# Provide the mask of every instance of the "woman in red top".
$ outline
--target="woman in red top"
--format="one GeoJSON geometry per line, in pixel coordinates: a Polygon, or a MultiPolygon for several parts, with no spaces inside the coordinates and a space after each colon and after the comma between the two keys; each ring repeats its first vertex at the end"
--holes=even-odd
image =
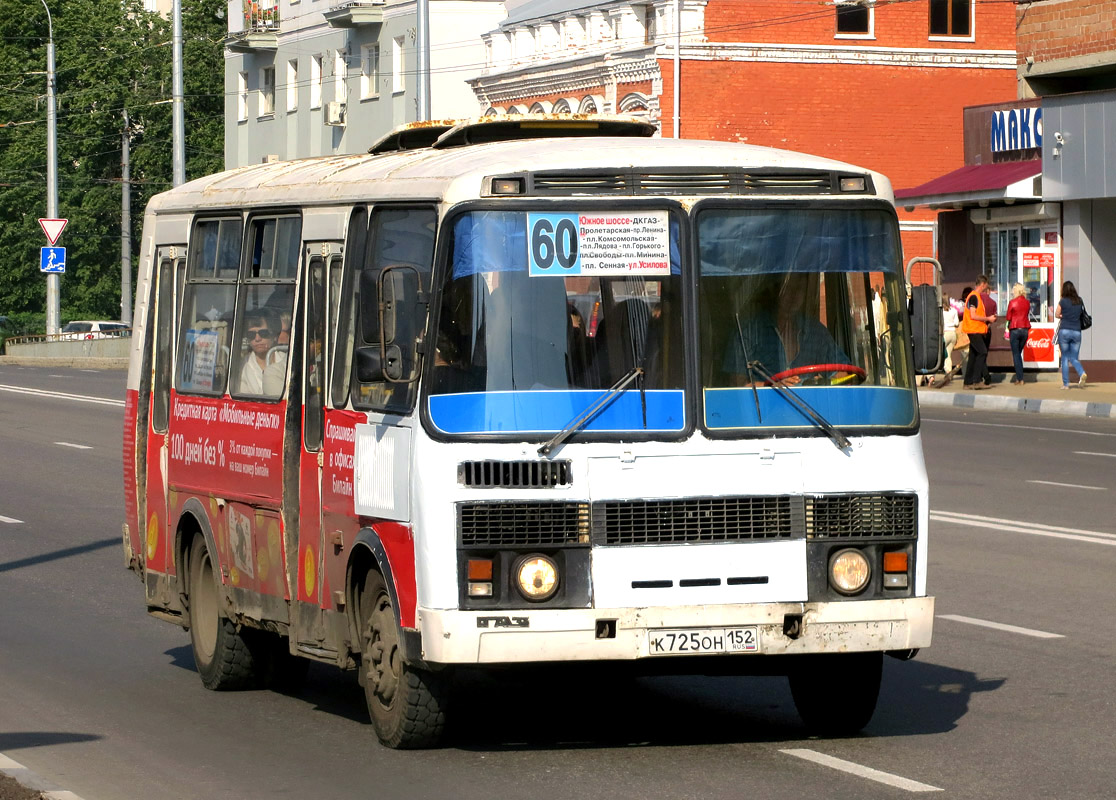
{"type": "Polygon", "coordinates": [[[1029,334],[1030,324],[1029,317],[1030,303],[1026,296],[1026,290],[1022,283],[1016,283],[1012,288],[1012,298],[1007,309],[1007,320],[1015,373],[1015,377],[1012,381],[1013,384],[1023,384],[1023,350],[1029,334]]]}

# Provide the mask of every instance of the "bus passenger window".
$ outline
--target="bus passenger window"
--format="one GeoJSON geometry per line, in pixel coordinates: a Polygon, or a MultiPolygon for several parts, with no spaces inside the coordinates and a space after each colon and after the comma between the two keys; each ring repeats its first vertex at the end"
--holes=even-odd
{"type": "Polygon", "coordinates": [[[286,381],[295,293],[295,277],[298,271],[299,253],[300,219],[295,216],[281,217],[255,217],[249,223],[249,259],[242,277],[238,344],[233,355],[233,393],[240,396],[276,399],[282,396],[286,381]]]}
{"type": "Polygon", "coordinates": [[[175,386],[181,392],[212,395],[224,393],[231,355],[231,329],[235,305],[237,284],[236,278],[241,238],[241,222],[239,218],[201,220],[196,224],[192,236],[183,299],[175,386]]]}

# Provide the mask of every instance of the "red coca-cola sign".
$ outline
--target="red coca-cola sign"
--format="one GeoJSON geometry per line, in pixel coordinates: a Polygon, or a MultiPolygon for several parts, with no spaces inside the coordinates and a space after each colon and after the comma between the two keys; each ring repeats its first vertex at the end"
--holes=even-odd
{"type": "Polygon", "coordinates": [[[1024,346],[1023,357],[1025,362],[1051,362],[1055,360],[1054,343],[1054,331],[1050,329],[1041,329],[1031,328],[1028,333],[1028,338],[1024,346]]]}

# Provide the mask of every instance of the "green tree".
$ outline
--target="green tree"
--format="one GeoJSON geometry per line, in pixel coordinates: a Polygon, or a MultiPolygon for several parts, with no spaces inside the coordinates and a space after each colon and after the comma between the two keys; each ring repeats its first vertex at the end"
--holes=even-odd
{"type": "MultiPolygon", "coordinates": [[[[170,187],[172,175],[171,97],[171,26],[168,20],[143,10],[143,0],[47,0],[53,18],[56,70],[59,214],[70,221],[60,243],[67,247],[67,272],[61,279],[62,318],[86,317],[115,318],[120,317],[121,165],[125,111],[130,121],[133,257],[137,256],[144,207],[152,195],[170,187]]],[[[46,11],[34,0],[0,0],[0,254],[0,313],[44,311],[46,282],[38,268],[39,247],[47,244],[36,220],[46,213],[46,11]]],[[[223,168],[223,42],[225,31],[223,0],[193,0],[183,3],[186,175],[188,180],[223,168]]]]}

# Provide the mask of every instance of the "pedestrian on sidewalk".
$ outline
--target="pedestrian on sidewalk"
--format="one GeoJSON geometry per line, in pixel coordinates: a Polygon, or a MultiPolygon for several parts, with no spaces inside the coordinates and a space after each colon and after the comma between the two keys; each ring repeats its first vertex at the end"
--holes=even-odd
{"type": "Polygon", "coordinates": [[[1082,387],[1086,385],[1087,375],[1078,357],[1082,338],[1081,315],[1085,306],[1072,281],[1065,281],[1062,287],[1061,298],[1054,315],[1060,320],[1058,342],[1062,357],[1061,361],[1062,389],[1069,390],[1069,367],[1073,366],[1078,376],[1078,385],[1082,387]]]}
{"type": "Polygon", "coordinates": [[[957,327],[959,323],[959,314],[952,305],[948,294],[943,294],[942,301],[942,314],[944,357],[943,367],[947,376],[951,371],[953,366],[952,361],[952,355],[957,339],[957,327]]]}
{"type": "Polygon", "coordinates": [[[965,303],[964,316],[958,328],[969,336],[970,352],[965,369],[964,389],[988,389],[991,385],[983,379],[988,353],[988,341],[985,337],[989,330],[989,324],[996,318],[987,314],[984,302],[984,293],[988,287],[988,278],[981,274],[976,280],[976,284],[965,303]]]}
{"type": "Polygon", "coordinates": [[[1008,305],[1006,314],[1015,375],[1012,384],[1020,385],[1024,383],[1023,362],[1023,350],[1029,334],[1030,324],[1029,316],[1030,310],[1030,303],[1026,296],[1026,289],[1022,283],[1016,283],[1012,288],[1012,298],[1008,305]]]}
{"type": "MultiPolygon", "coordinates": [[[[990,318],[988,328],[984,335],[984,340],[989,352],[991,348],[992,334],[992,323],[994,323],[998,315],[997,301],[991,296],[990,283],[986,277],[986,282],[982,290],[980,290],[982,300],[984,304],[985,312],[990,318]]],[[[980,377],[982,382],[987,385],[991,386],[991,377],[986,358],[982,373],[980,377]]]]}

